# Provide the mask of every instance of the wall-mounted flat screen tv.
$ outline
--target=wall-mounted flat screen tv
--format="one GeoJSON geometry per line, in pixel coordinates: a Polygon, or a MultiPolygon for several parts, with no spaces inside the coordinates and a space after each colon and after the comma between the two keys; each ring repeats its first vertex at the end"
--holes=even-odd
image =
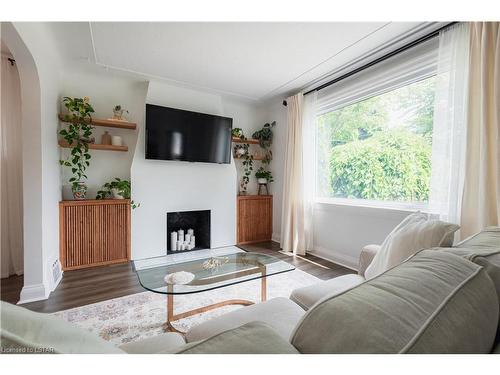
{"type": "Polygon", "coordinates": [[[223,163],[229,164],[231,160],[231,142],[232,118],[194,112],[148,104],[146,104],[146,159],[171,160],[194,162],[223,163]]]}

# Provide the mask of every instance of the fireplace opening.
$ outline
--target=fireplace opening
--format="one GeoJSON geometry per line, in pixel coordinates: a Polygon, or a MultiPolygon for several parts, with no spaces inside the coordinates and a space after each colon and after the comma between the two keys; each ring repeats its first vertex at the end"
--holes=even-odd
{"type": "Polygon", "coordinates": [[[211,248],[211,244],[210,235],[211,231],[210,222],[211,210],[203,210],[199,211],[191,211],[167,212],[167,254],[182,252],[192,251],[211,248]],[[194,243],[194,247],[189,245],[194,243]]]}

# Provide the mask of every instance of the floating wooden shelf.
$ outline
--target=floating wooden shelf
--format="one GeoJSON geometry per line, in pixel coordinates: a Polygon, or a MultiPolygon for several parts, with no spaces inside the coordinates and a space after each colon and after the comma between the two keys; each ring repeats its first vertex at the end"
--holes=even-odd
{"type": "MultiPolygon", "coordinates": [[[[263,160],[263,156],[255,156],[254,155],[253,160],[258,161],[259,161],[263,160]]],[[[244,159],[244,158],[239,156],[235,156],[235,159],[244,159]]]]}
{"type": "MultiPolygon", "coordinates": [[[[112,145],[94,144],[90,143],[89,145],[89,149],[102,150],[110,151],[114,151],[127,152],[128,150],[128,146],[116,146],[112,145]]],[[[63,140],[59,140],[59,146],[65,148],[70,148],[71,146],[67,141],[63,140]]]]}
{"type": "MultiPolygon", "coordinates": [[[[97,126],[107,127],[118,128],[133,130],[137,129],[136,128],[136,124],[131,122],[103,119],[95,119],[93,118],[91,122],[92,125],[97,126]]],[[[61,114],[59,114],[59,119],[64,122],[69,122],[65,120],[65,115],[61,114]]]]}
{"type": "Polygon", "coordinates": [[[233,137],[232,140],[233,143],[253,144],[259,144],[259,140],[253,139],[241,140],[243,139],[233,137]]]}

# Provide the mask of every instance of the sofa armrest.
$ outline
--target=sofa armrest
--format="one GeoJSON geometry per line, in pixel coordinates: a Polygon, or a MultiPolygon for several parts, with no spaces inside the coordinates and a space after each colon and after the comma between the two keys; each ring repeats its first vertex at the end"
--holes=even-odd
{"type": "Polygon", "coordinates": [[[173,353],[186,344],[185,340],[181,334],[172,332],[168,332],[159,335],[128,343],[122,344],[119,348],[125,352],[131,354],[164,354],[173,353]]]}
{"type": "Polygon", "coordinates": [[[177,354],[298,354],[299,352],[288,341],[283,338],[270,326],[264,323],[255,321],[227,331],[220,333],[205,340],[191,343],[179,348],[177,354]]]}
{"type": "Polygon", "coordinates": [[[380,249],[380,245],[371,244],[369,245],[364,246],[359,257],[358,270],[358,274],[364,277],[365,276],[365,272],[368,267],[377,253],[380,249]]]}

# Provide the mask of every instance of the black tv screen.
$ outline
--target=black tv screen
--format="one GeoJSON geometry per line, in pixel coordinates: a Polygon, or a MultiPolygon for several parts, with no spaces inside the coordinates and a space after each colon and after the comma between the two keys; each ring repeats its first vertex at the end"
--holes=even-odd
{"type": "Polygon", "coordinates": [[[148,104],[146,104],[146,159],[173,160],[195,162],[224,163],[230,163],[231,147],[232,118],[223,117],[148,104]]]}

